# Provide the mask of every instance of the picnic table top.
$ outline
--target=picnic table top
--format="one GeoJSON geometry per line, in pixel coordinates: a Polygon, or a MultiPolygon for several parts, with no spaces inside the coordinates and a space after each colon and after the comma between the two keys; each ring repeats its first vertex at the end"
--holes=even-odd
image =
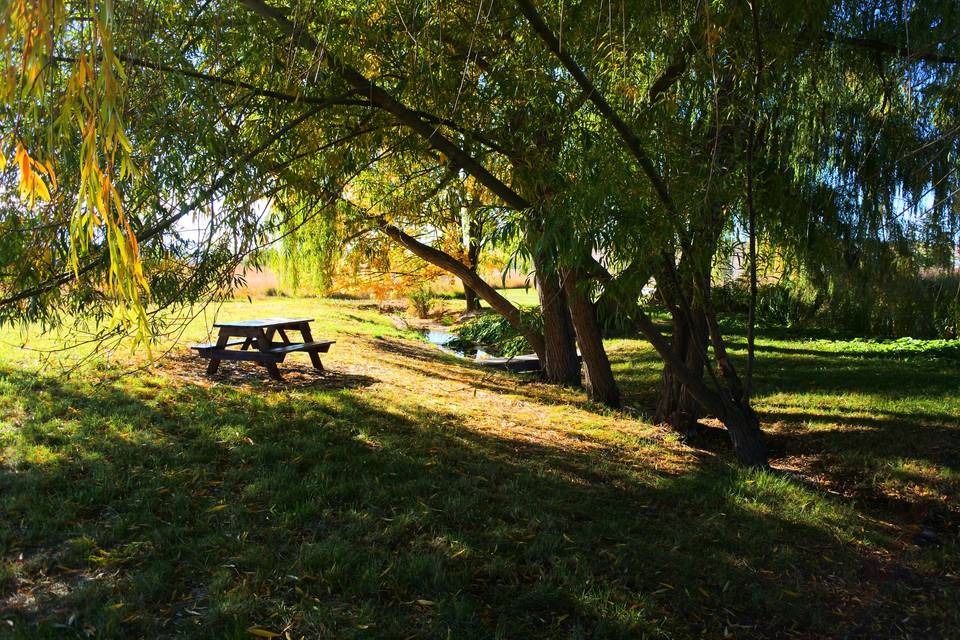
{"type": "Polygon", "coordinates": [[[218,322],[214,323],[214,327],[221,328],[280,328],[312,322],[314,318],[291,318],[277,317],[273,318],[242,320],[238,321],[218,322]]]}

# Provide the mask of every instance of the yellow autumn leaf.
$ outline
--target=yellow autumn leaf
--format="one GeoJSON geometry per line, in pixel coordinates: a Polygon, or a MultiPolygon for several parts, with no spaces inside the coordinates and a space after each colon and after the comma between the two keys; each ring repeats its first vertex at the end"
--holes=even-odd
{"type": "MultiPolygon", "coordinates": [[[[109,186],[109,193],[111,197],[112,202],[119,216],[125,221],[127,220],[123,215],[123,209],[122,202],[119,191],[111,184],[109,186]]],[[[129,226],[128,229],[129,232],[129,226]]]]}
{"type": "Polygon", "coordinates": [[[31,174],[30,165],[30,157],[21,143],[18,142],[15,153],[15,163],[19,166],[21,173],[21,184],[29,179],[31,174]]]}
{"type": "Polygon", "coordinates": [[[50,180],[51,186],[55,191],[58,186],[58,182],[54,168],[52,162],[48,160],[45,164],[46,173],[50,180]]]}
{"type": "Polygon", "coordinates": [[[35,196],[45,201],[49,201],[51,198],[49,190],[43,180],[38,176],[34,176],[33,187],[33,192],[35,196]]]}
{"type": "Polygon", "coordinates": [[[247,629],[247,632],[254,636],[266,638],[272,638],[279,637],[280,633],[275,632],[265,629],[258,627],[254,626],[247,629]]]}

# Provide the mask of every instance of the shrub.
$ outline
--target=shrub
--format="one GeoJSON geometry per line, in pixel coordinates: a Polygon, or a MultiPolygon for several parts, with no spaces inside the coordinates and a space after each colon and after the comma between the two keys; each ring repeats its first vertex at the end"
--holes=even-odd
{"type": "MultiPolygon", "coordinates": [[[[954,338],[960,336],[960,275],[941,273],[921,276],[904,274],[889,277],[882,283],[852,283],[849,287],[835,286],[814,295],[812,287],[806,289],[795,283],[764,283],[758,287],[757,322],[762,326],[781,326],[785,327],[812,326],[828,328],[835,332],[877,337],[954,338]]],[[[715,309],[720,313],[746,315],[749,308],[749,286],[744,280],[735,280],[714,287],[712,292],[715,309]]]]}
{"type": "MultiPolygon", "coordinates": [[[[532,352],[532,350],[526,339],[503,317],[494,313],[486,313],[470,320],[453,329],[454,333],[459,341],[483,347],[486,351],[506,357],[510,357],[532,352]]],[[[538,327],[542,322],[539,312],[532,310],[524,310],[524,320],[538,327]]]]}
{"type": "Polygon", "coordinates": [[[419,318],[429,318],[435,297],[434,293],[429,287],[421,286],[408,293],[408,299],[411,308],[419,318]]]}
{"type": "Polygon", "coordinates": [[[925,340],[908,337],[903,337],[891,340],[855,338],[851,340],[818,340],[807,343],[820,351],[838,353],[844,353],[862,356],[878,355],[888,357],[932,357],[956,359],[960,359],[960,339],[937,339],[925,340]]]}
{"type": "MultiPolygon", "coordinates": [[[[756,313],[757,323],[763,326],[777,326],[792,327],[810,324],[816,316],[817,306],[815,301],[810,301],[800,294],[784,285],[773,283],[766,283],[758,285],[756,313]]],[[[734,280],[712,288],[712,298],[716,311],[721,313],[748,314],[750,305],[750,284],[743,280],[734,280]]]]}

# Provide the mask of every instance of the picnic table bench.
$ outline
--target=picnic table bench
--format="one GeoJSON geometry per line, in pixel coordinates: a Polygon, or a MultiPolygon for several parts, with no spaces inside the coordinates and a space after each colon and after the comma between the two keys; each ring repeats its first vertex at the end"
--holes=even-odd
{"type": "Polygon", "coordinates": [[[314,367],[322,371],[323,365],[318,354],[328,352],[333,340],[314,341],[309,324],[313,318],[268,318],[215,323],[214,327],[219,329],[219,336],[215,343],[191,345],[199,355],[210,360],[207,370],[208,376],[216,373],[222,360],[249,361],[259,363],[266,367],[272,379],[282,380],[278,366],[290,352],[307,352],[314,367]],[[290,331],[299,332],[303,342],[294,342],[286,335],[290,331]],[[279,334],[280,341],[273,340],[279,334]],[[238,346],[239,350],[229,348],[238,346]]]}

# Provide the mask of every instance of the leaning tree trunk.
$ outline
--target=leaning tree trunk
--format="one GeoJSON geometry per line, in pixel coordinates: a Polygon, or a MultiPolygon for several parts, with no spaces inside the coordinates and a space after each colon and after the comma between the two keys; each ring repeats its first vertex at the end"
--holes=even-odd
{"type": "Polygon", "coordinates": [[[768,463],[768,455],[758,417],[749,404],[748,400],[744,399],[736,402],[728,402],[725,410],[718,417],[727,429],[732,444],[737,457],[742,463],[754,466],[765,467],[768,463]]]}
{"type": "Polygon", "coordinates": [[[445,253],[421,242],[393,225],[383,223],[380,228],[386,235],[403,246],[422,259],[443,269],[467,282],[481,296],[516,329],[522,334],[541,360],[545,357],[544,338],[525,322],[520,311],[516,307],[460,261],[445,253]]]}
{"type": "Polygon", "coordinates": [[[767,467],[767,455],[758,419],[749,406],[734,401],[726,392],[709,388],[702,379],[688,369],[684,361],[680,359],[649,317],[640,309],[638,317],[638,324],[642,332],[675,376],[702,407],[720,419],[728,430],[738,460],[745,465],[760,467],[767,467]]]}
{"type": "MultiPolygon", "coordinates": [[[[767,466],[767,455],[758,418],[743,393],[743,387],[730,359],[713,310],[708,274],[703,271],[693,271],[692,281],[682,284],[670,258],[666,257],[658,285],[673,317],[674,337],[669,348],[669,355],[665,356],[662,342],[657,348],[665,361],[662,395],[658,409],[662,419],[687,438],[695,435],[699,429],[698,420],[701,410],[708,411],[725,425],[739,461],[752,466],[767,466]],[[709,389],[704,380],[708,345],[712,345],[723,383],[715,379],[717,390],[709,389]]],[[[643,331],[648,334],[651,326],[643,331]]]]}
{"type": "Polygon", "coordinates": [[[545,379],[549,382],[579,387],[581,380],[581,366],[577,355],[575,334],[565,294],[561,288],[555,271],[535,259],[537,289],[541,305],[541,310],[543,318],[544,358],[542,367],[545,379]]]}
{"type": "MultiPolygon", "coordinates": [[[[661,377],[656,413],[656,418],[659,422],[667,424],[684,438],[693,438],[699,431],[700,403],[691,392],[688,384],[680,379],[669,363],[665,362],[661,377]]],[[[684,362],[690,375],[703,382],[705,364],[703,354],[706,342],[706,324],[703,314],[692,309],[693,323],[689,322],[685,315],[675,310],[673,314],[671,348],[678,359],[684,362]]]]}
{"type": "Polygon", "coordinates": [[[596,313],[596,309],[587,292],[580,286],[580,282],[573,271],[566,271],[564,279],[563,287],[586,372],[586,386],[590,399],[616,409],[621,406],[620,393],[609,362],[602,340],[602,336],[596,313]]]}

